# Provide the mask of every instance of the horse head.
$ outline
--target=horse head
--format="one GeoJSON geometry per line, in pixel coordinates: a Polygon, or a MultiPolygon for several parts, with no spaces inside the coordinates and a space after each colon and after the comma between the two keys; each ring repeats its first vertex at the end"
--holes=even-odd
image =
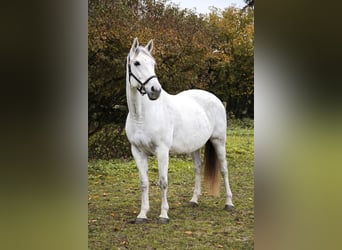
{"type": "Polygon", "coordinates": [[[151,54],[153,47],[153,40],[150,40],[145,47],[139,45],[138,39],[135,38],[129,53],[127,60],[127,64],[128,76],[129,82],[132,88],[136,88],[140,93],[142,95],[147,94],[150,100],[155,100],[159,98],[161,91],[161,86],[155,73],[155,61],[151,54]]]}

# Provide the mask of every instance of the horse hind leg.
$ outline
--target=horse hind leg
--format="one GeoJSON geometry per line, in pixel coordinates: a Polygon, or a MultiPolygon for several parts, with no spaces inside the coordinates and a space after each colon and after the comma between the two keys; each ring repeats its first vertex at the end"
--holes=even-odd
{"type": "Polygon", "coordinates": [[[202,164],[200,152],[200,148],[199,150],[197,150],[192,153],[191,154],[194,166],[195,179],[195,183],[193,195],[191,200],[190,201],[190,205],[193,206],[197,206],[198,204],[198,198],[201,193],[201,174],[202,164]]]}
{"type": "Polygon", "coordinates": [[[232,193],[230,187],[228,173],[228,162],[226,158],[226,153],[225,140],[221,138],[212,138],[211,141],[215,149],[216,155],[219,162],[220,169],[224,182],[226,194],[225,193],[226,199],[226,201],[224,209],[227,210],[231,210],[235,207],[234,206],[232,202],[232,193]]]}

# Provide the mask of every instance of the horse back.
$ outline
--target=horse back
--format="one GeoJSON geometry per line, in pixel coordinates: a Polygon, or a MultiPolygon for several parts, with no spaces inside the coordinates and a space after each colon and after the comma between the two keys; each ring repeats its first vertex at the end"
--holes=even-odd
{"type": "Polygon", "coordinates": [[[188,149],[184,152],[191,152],[202,147],[211,137],[225,137],[226,131],[226,116],[224,107],[221,101],[214,95],[206,91],[200,90],[188,90],[178,94],[178,95],[173,96],[174,119],[174,124],[173,147],[174,151],[181,151],[181,148],[188,149]]]}
{"type": "Polygon", "coordinates": [[[225,127],[224,130],[226,130],[226,112],[223,103],[213,94],[207,91],[195,89],[196,90],[190,90],[184,91],[179,94],[178,95],[183,98],[187,99],[191,99],[195,102],[203,109],[207,116],[209,120],[215,123],[223,123],[224,127],[225,127]]]}

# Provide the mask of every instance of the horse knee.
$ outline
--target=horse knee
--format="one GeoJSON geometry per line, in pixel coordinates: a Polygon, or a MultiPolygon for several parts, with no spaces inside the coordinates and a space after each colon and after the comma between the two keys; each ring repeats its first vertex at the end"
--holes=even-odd
{"type": "Polygon", "coordinates": [[[194,168],[194,170],[195,174],[200,175],[201,173],[201,166],[198,166],[194,168]]]}
{"type": "Polygon", "coordinates": [[[140,181],[140,186],[141,190],[146,190],[148,187],[148,181],[140,181]]]}
{"type": "Polygon", "coordinates": [[[163,190],[167,189],[168,185],[168,184],[165,178],[163,177],[161,178],[160,178],[158,182],[158,187],[159,185],[160,189],[164,189],[163,190]]]}

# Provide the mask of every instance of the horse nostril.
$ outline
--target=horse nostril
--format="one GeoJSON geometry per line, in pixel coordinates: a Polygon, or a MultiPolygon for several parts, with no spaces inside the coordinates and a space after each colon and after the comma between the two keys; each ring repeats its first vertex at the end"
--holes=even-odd
{"type": "Polygon", "coordinates": [[[155,90],[154,86],[152,86],[151,89],[152,92],[156,91],[155,90]]]}

